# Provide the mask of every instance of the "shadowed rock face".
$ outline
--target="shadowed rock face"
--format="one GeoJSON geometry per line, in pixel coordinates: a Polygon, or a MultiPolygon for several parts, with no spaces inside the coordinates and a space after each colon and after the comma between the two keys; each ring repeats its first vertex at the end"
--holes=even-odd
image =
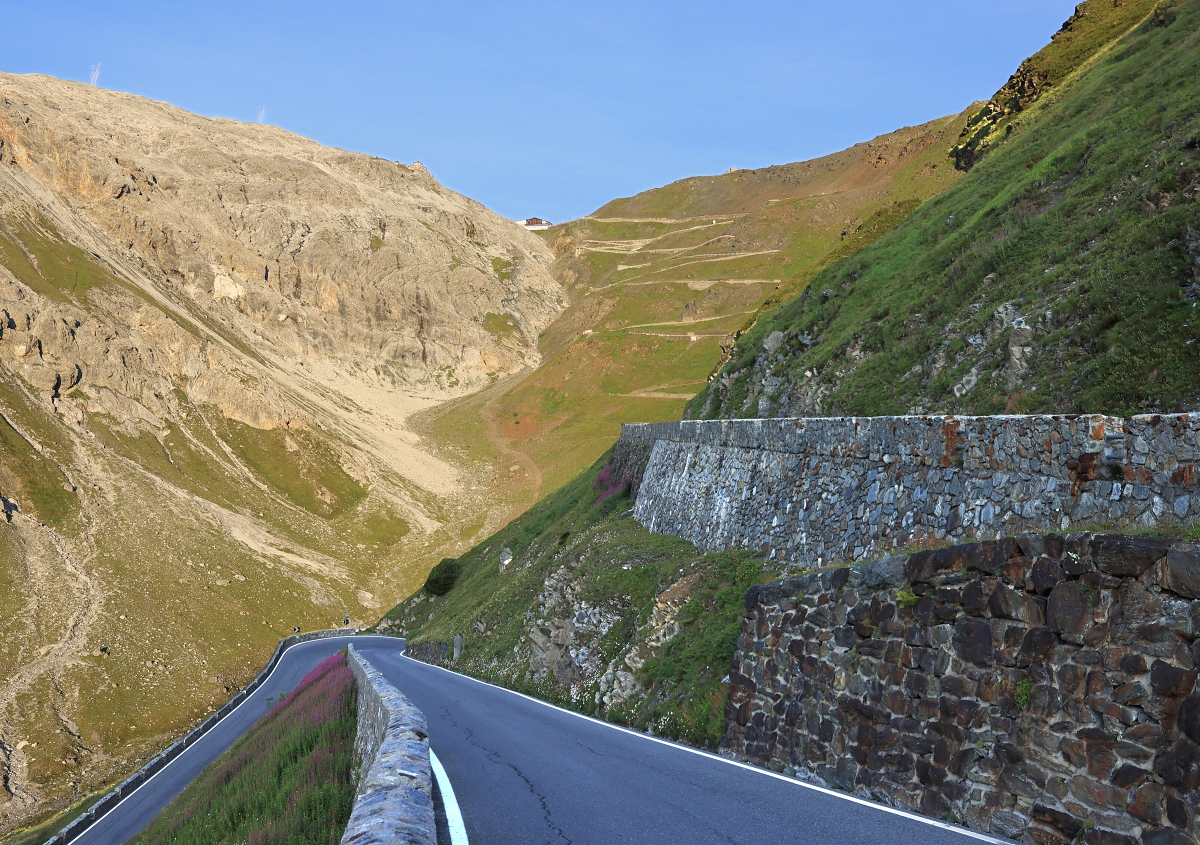
{"type": "Polygon", "coordinates": [[[393,362],[413,369],[412,377],[450,366],[461,388],[481,381],[487,374],[512,372],[537,361],[536,337],[566,303],[547,269],[553,257],[534,235],[437,183],[427,172],[377,158],[326,147],[274,127],[199,117],[159,102],[44,77],[0,74],[0,157],[40,188],[62,199],[135,262],[148,264],[156,282],[176,292],[247,339],[274,346],[283,353],[393,362]]]}

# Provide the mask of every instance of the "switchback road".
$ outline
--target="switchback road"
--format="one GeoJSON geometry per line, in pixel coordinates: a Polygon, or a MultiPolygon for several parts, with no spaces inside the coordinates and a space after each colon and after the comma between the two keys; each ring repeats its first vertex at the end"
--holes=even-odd
{"type": "Polygon", "coordinates": [[[266,711],[265,697],[287,690],[317,662],[350,641],[427,716],[431,744],[450,777],[472,845],[507,845],[644,843],[814,845],[881,845],[894,842],[953,845],[1002,840],[899,812],[840,793],[813,788],[786,777],[592,720],[403,656],[401,639],[362,636],[319,640],[295,646],[285,654],[274,674],[246,703],[78,839],[79,843],[121,843],[138,831],[197,774],[266,711]]]}

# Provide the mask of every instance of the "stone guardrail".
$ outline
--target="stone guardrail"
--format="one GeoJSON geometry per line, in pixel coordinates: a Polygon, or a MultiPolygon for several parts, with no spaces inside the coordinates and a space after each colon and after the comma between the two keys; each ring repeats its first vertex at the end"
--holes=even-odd
{"type": "Polygon", "coordinates": [[[300,643],[318,639],[347,635],[347,630],[327,630],[307,633],[288,637],[280,642],[267,665],[247,686],[237,693],[225,704],[182,737],[148,762],[139,770],[93,804],[89,809],[63,828],[47,841],[44,845],[64,845],[77,838],[140,786],[208,732],[256,690],[272,672],[287,649],[300,643]]]}
{"type": "Polygon", "coordinates": [[[437,840],[432,793],[432,777],[426,720],[423,714],[351,645],[349,649],[349,664],[359,689],[356,758],[361,760],[360,778],[353,809],[341,842],[346,845],[436,845],[437,840]]]}
{"type": "Polygon", "coordinates": [[[651,531],[685,538],[704,550],[747,548],[762,552],[786,566],[812,568],[864,560],[921,543],[977,539],[1094,525],[1139,529],[1200,518],[1200,413],[1121,418],[1098,415],[961,417],[945,416],[688,421],[624,426],[614,458],[614,469],[630,482],[636,494],[634,517],[651,531]]]}

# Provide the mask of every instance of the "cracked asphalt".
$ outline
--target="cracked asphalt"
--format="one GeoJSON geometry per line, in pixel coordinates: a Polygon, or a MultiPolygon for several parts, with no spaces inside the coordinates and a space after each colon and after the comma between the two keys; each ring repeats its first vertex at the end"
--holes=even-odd
{"type": "Polygon", "coordinates": [[[780,845],[889,845],[894,842],[960,845],[996,839],[890,812],[883,808],[810,788],[791,780],[606,725],[402,656],[403,640],[363,635],[313,641],[288,649],[271,677],[243,705],[74,841],[80,845],[118,845],[135,835],[196,776],[267,710],[266,697],[290,689],[315,664],[350,641],[427,716],[431,744],[450,777],[472,845],[609,845],[613,843],[780,845]]]}

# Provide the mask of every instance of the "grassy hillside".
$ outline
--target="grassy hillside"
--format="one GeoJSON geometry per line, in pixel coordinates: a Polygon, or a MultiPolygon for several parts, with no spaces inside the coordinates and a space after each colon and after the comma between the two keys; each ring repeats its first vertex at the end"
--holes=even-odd
{"type": "Polygon", "coordinates": [[[509,477],[533,492],[553,490],[596,459],[615,440],[621,421],[675,419],[732,348],[735,337],[765,307],[793,296],[823,267],[868,245],[961,176],[946,156],[964,128],[969,111],[914,127],[908,127],[832,155],[811,161],[684,180],[609,203],[587,218],[543,232],[558,257],[554,269],[571,298],[570,307],[540,336],[541,365],[531,373],[428,414],[425,431],[436,441],[486,460],[517,467],[509,477]],[[491,452],[476,442],[482,426],[495,444],[491,452]]]}
{"type": "Polygon", "coordinates": [[[224,754],[196,778],[131,842],[135,845],[224,845],[230,843],[271,843],[281,845],[334,845],[340,841],[353,804],[355,782],[353,777],[357,689],[343,652],[325,659],[224,754]]]}
{"type": "MultiPolygon", "coordinates": [[[[1200,290],[1195,177],[1200,136],[1196,39],[1200,0],[1164,6],[1144,24],[1150,5],[1088,3],[1027,67],[1052,68],[1009,131],[1003,127],[969,173],[950,172],[949,138],[924,146],[925,168],[943,183],[890,183],[849,227],[798,212],[823,209],[819,179],[849,179],[846,168],[801,165],[685,182],[610,204],[592,217],[548,232],[575,301],[541,339],[547,363],[517,385],[500,384],[486,401],[505,444],[530,451],[551,486],[612,439],[621,420],[666,418],[700,382],[696,360],[714,360],[726,333],[751,323],[720,375],[686,407],[691,416],[932,410],[1137,410],[1198,402],[1200,362],[1194,342],[1200,290]],[[769,200],[806,172],[808,199],[769,200]],[[804,291],[778,307],[771,300],[804,291]]],[[[767,576],[761,562],[740,552],[703,555],[679,539],[652,535],[631,519],[618,469],[602,458],[459,560],[459,578],[445,596],[419,592],[381,619],[379,631],[404,634],[426,659],[446,659],[454,636],[464,638],[456,669],[607,718],[705,745],[715,743],[726,691],[721,679],[735,646],[741,594],[767,576]]],[[[467,444],[472,417],[455,417],[460,443],[467,444]]],[[[955,138],[974,137],[960,121],[955,138]]]]}
{"type": "Polygon", "coordinates": [[[721,376],[687,406],[689,417],[715,417],[926,412],[1104,412],[1116,414],[1200,408],[1200,205],[1200,2],[1182,0],[1161,4],[1151,17],[1023,112],[1019,125],[955,186],[926,204],[876,243],[818,274],[803,295],[766,315],[741,339],[721,376]]]}
{"type": "Polygon", "coordinates": [[[1020,114],[1053,89],[1066,83],[1103,53],[1118,39],[1152,12],[1160,0],[1121,0],[1117,2],[1089,1],[1080,4],[1047,46],[1024,61],[1001,89],[980,109],[971,116],[959,142],[951,152],[957,166],[965,171],[982,159],[992,145],[1020,126],[1020,114]]]}
{"type": "Polygon", "coordinates": [[[379,632],[408,635],[411,651],[429,656],[431,646],[463,635],[464,651],[454,668],[582,711],[703,746],[716,747],[722,727],[726,688],[723,679],[736,645],[744,594],[751,585],[770,578],[761,561],[742,551],[702,555],[686,541],[651,534],[631,518],[627,488],[604,457],[459,560],[460,576],[446,595],[419,592],[389,612],[378,625],[379,632]]]}

